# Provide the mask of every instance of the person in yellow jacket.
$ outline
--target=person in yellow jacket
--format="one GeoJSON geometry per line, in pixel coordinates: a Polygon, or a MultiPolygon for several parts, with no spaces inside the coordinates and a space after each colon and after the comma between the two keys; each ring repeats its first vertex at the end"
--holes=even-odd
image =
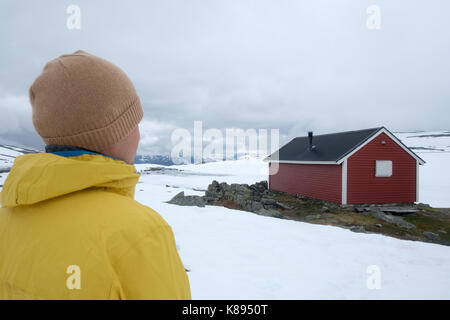
{"type": "Polygon", "coordinates": [[[47,63],[42,72],[30,87],[29,94],[32,107],[34,127],[46,145],[46,152],[25,155],[17,157],[5,182],[0,197],[0,299],[191,299],[189,280],[177,251],[172,229],[158,213],[134,200],[134,193],[139,177],[133,164],[139,140],[139,123],[143,116],[140,100],[132,83],[123,71],[108,61],[82,51],[71,54],[63,55],[47,63]]]}

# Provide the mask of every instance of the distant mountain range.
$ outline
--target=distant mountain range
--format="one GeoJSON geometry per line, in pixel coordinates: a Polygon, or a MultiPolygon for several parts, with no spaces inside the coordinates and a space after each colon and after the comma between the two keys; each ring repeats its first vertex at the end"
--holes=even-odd
{"type": "MultiPolygon", "coordinates": [[[[161,165],[170,166],[175,165],[181,163],[174,163],[171,157],[166,155],[137,155],[135,159],[135,164],[157,164],[161,165]]],[[[204,158],[200,163],[207,163],[220,161],[224,161],[226,159],[209,158],[204,158]]],[[[228,158],[227,160],[236,160],[241,159],[248,156],[248,154],[240,153],[239,154],[235,154],[232,158],[228,158]]],[[[185,160],[180,164],[196,163],[194,157],[190,157],[190,162],[185,160]]]]}
{"type": "MultiPolygon", "coordinates": [[[[10,145],[4,145],[0,144],[0,172],[7,172],[13,164],[15,158],[21,155],[32,153],[41,152],[43,151],[26,148],[18,147],[10,145]]],[[[174,165],[174,163],[169,156],[165,155],[137,155],[135,159],[135,164],[149,163],[169,166],[174,165]]]]}
{"type": "Polygon", "coordinates": [[[13,164],[15,158],[21,155],[39,152],[39,151],[31,149],[18,147],[9,145],[0,145],[0,173],[9,171],[10,168],[13,164]]]}
{"type": "MultiPolygon", "coordinates": [[[[168,166],[177,165],[172,160],[170,156],[164,155],[137,155],[135,158],[135,163],[138,164],[156,164],[168,166]]],[[[209,159],[204,159],[203,158],[202,163],[207,163],[211,162],[222,161],[223,160],[211,159],[207,158],[209,159]]],[[[191,163],[195,163],[194,158],[195,157],[191,157],[190,162],[186,161],[183,162],[183,164],[191,163]]],[[[242,157],[244,155],[234,156],[233,160],[236,160],[242,157]]]]}
{"type": "MultiPolygon", "coordinates": [[[[445,131],[425,132],[421,131],[411,132],[395,132],[396,136],[401,139],[404,143],[416,152],[422,153],[427,152],[450,152],[450,130],[445,131]]],[[[37,150],[9,145],[4,145],[0,144],[0,172],[7,172],[13,164],[15,158],[18,156],[29,153],[42,152],[37,150]]],[[[169,155],[137,155],[135,159],[135,164],[156,164],[160,165],[171,166],[175,164],[169,155]]],[[[201,162],[205,163],[221,161],[217,159],[205,159],[201,162]]],[[[234,160],[246,157],[246,154],[235,154],[234,160]]],[[[194,163],[194,159],[192,156],[189,163],[194,163]]]]}
{"type": "Polygon", "coordinates": [[[168,166],[174,165],[174,162],[172,161],[170,156],[162,155],[137,155],[135,158],[135,164],[156,164],[168,166]]]}

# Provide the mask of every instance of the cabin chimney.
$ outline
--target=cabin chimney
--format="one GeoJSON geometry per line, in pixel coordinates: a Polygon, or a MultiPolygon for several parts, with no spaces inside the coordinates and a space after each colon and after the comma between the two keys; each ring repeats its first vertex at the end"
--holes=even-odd
{"type": "Polygon", "coordinates": [[[308,134],[309,145],[308,150],[311,151],[314,149],[313,142],[313,132],[311,131],[309,131],[308,134]]]}

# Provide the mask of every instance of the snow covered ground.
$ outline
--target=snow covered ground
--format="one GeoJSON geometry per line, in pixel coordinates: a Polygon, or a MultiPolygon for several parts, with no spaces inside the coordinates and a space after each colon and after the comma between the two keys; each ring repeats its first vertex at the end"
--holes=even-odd
{"type": "MultiPolygon", "coordinates": [[[[266,179],[266,165],[259,160],[249,159],[204,164],[165,167],[154,165],[136,165],[137,171],[149,168],[162,168],[142,175],[136,189],[136,199],[158,211],[173,228],[180,255],[187,269],[194,299],[450,299],[450,247],[440,245],[401,240],[379,235],[355,233],[342,228],[304,223],[261,216],[246,212],[211,206],[201,207],[182,207],[165,203],[179,192],[202,195],[203,191],[212,180],[231,183],[252,183],[266,179]],[[367,287],[368,280],[375,280],[379,271],[379,288],[367,287]]],[[[425,133],[402,133],[398,135],[406,145],[433,149],[415,149],[428,163],[421,168],[421,201],[437,206],[450,207],[450,137],[408,137],[425,133]]],[[[0,174],[0,186],[7,174],[0,174]]]]}
{"type": "Polygon", "coordinates": [[[22,155],[23,153],[17,150],[20,150],[20,148],[0,145],[0,172],[11,167],[16,157],[22,155]]]}
{"type": "MultiPolygon", "coordinates": [[[[12,166],[15,159],[17,157],[24,154],[32,152],[36,152],[35,150],[29,149],[8,145],[0,145],[0,173],[7,170],[12,166]]],[[[1,183],[1,178],[0,181],[1,183]]]]}
{"type": "MultiPolygon", "coordinates": [[[[400,240],[380,235],[354,233],[344,229],[265,217],[246,212],[211,206],[203,208],[191,207],[181,207],[164,203],[178,192],[183,191],[187,194],[204,194],[196,190],[204,189],[214,179],[231,183],[251,183],[262,180],[264,177],[256,160],[240,160],[226,162],[179,166],[170,168],[186,170],[143,175],[136,189],[136,199],[158,211],[173,228],[181,257],[189,273],[193,298],[198,299],[437,299],[450,298],[450,247],[418,242],[400,240]],[[373,264],[380,273],[380,289],[368,289],[367,284],[373,264]]],[[[144,169],[147,165],[139,165],[137,169],[144,169]]]]}
{"type": "MultiPolygon", "coordinates": [[[[136,199],[158,211],[173,228],[182,260],[188,269],[193,299],[450,299],[450,247],[396,239],[380,235],[354,233],[340,228],[264,217],[241,211],[209,206],[204,208],[176,206],[164,203],[181,190],[188,194],[200,194],[213,179],[230,183],[252,183],[266,179],[266,165],[257,160],[250,159],[197,165],[174,166],[169,168],[184,170],[180,172],[169,170],[165,174],[155,173],[143,175],[136,190],[136,199]],[[380,289],[371,289],[366,285],[374,275],[372,270],[380,270],[380,289]]],[[[428,163],[420,169],[421,201],[437,206],[450,207],[450,137],[409,137],[426,133],[400,133],[399,137],[407,145],[422,148],[414,150],[428,163]]],[[[149,165],[138,165],[138,171],[149,165]]]]}
{"type": "Polygon", "coordinates": [[[450,131],[441,131],[439,132],[426,132],[404,133],[396,133],[396,136],[402,140],[408,147],[412,147],[414,152],[416,152],[420,157],[426,161],[425,165],[420,167],[419,184],[419,200],[424,203],[427,203],[435,207],[450,207],[450,131]]]}

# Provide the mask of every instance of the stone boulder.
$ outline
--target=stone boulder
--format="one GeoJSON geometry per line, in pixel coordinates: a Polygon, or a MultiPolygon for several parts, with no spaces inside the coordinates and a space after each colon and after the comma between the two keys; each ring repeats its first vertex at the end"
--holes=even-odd
{"type": "Polygon", "coordinates": [[[364,215],[369,215],[373,217],[398,226],[402,228],[408,229],[412,229],[417,227],[415,225],[406,221],[401,217],[383,213],[379,211],[369,211],[367,212],[363,212],[364,215]]]}
{"type": "Polygon", "coordinates": [[[190,206],[205,207],[205,201],[202,196],[198,196],[194,195],[186,196],[184,194],[184,190],[176,195],[169,201],[166,202],[168,203],[183,206],[190,206]]]}
{"type": "Polygon", "coordinates": [[[427,231],[423,232],[423,234],[427,239],[432,240],[437,240],[439,239],[439,235],[435,233],[427,231]]]}

